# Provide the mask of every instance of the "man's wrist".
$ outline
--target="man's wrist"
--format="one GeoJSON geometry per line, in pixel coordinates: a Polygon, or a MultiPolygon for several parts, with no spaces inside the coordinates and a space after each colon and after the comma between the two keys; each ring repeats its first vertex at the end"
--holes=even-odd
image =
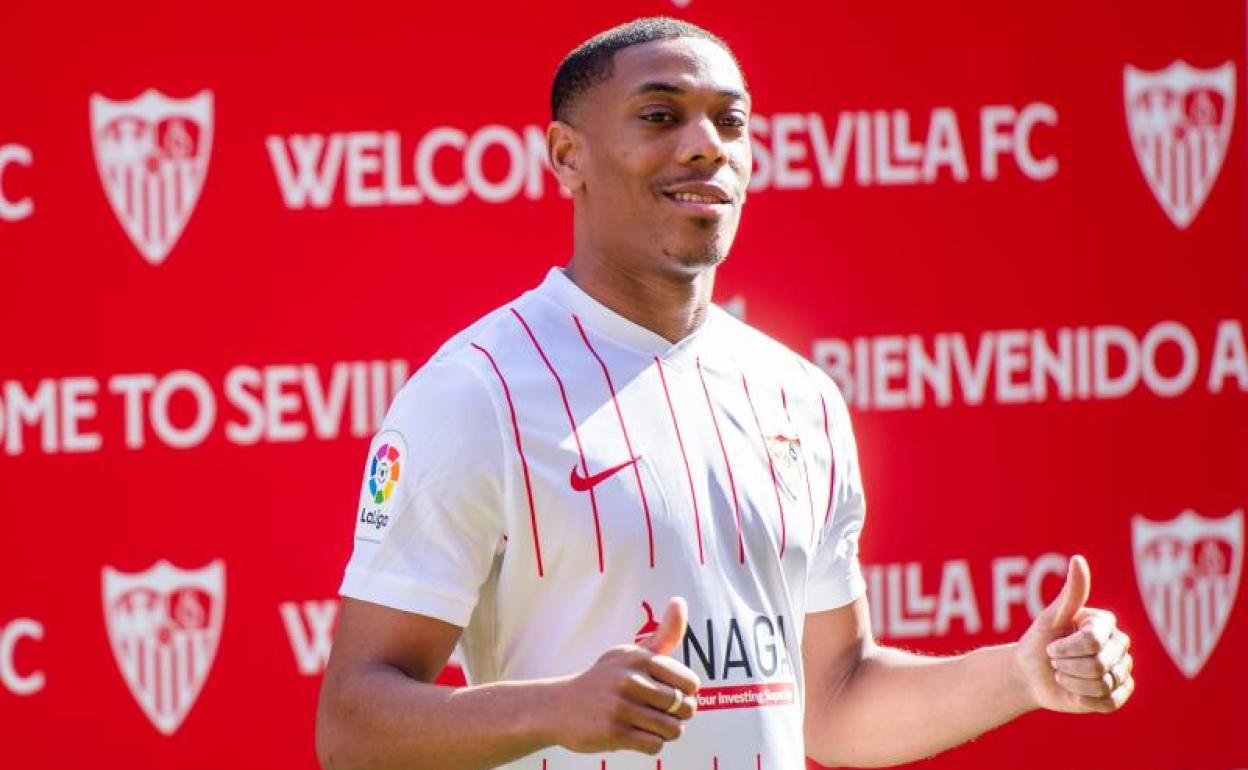
{"type": "Polygon", "coordinates": [[[561,706],[565,700],[564,694],[570,683],[570,677],[560,677],[529,682],[526,686],[527,691],[526,703],[520,723],[522,739],[536,750],[562,744],[562,726],[561,706]]]}
{"type": "Polygon", "coordinates": [[[1008,682],[1007,691],[1008,707],[1015,717],[1040,708],[1040,704],[1036,698],[1027,675],[1027,670],[1022,656],[1023,652],[1021,644],[1017,642],[1012,642],[1000,646],[1003,661],[1006,667],[1005,677],[1008,682]]]}

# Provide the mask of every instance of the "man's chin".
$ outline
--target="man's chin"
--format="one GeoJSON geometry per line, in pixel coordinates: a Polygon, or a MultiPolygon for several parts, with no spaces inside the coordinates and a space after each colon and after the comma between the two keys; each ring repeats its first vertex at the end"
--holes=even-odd
{"type": "Polygon", "coordinates": [[[715,267],[724,261],[728,254],[728,247],[717,244],[702,244],[696,247],[688,247],[677,249],[665,249],[665,254],[679,271],[686,274],[696,274],[715,267]]]}

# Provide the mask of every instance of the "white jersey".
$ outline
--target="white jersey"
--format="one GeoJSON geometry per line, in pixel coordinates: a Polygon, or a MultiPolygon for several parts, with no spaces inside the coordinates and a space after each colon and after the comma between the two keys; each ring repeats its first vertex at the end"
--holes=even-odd
{"type": "Polygon", "coordinates": [[[667,744],[659,758],[628,752],[585,756],[550,747],[506,767],[529,770],[694,770],[803,770],[803,676],[800,652],[805,614],[843,606],[865,591],[856,553],[865,509],[857,457],[845,404],[830,379],[791,351],[714,307],[699,329],[675,345],[597,303],[555,268],[539,287],[490,314],[448,342],[400,391],[369,451],[356,526],[356,543],[340,593],[463,626],[461,651],[470,684],[545,677],[582,672],[610,647],[648,635],[672,595],[687,598],[691,625],[673,654],[700,677],[699,709],[682,738],[667,744]]]}

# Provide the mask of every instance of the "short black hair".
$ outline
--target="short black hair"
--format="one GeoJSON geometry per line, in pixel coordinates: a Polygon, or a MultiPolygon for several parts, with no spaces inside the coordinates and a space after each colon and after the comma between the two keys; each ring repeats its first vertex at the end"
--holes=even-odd
{"type": "Polygon", "coordinates": [[[562,61],[556,71],[552,85],[551,102],[552,119],[565,121],[573,104],[592,88],[610,78],[613,73],[613,55],[623,48],[644,43],[681,38],[698,38],[710,41],[720,46],[737,62],[735,55],[722,38],[696,25],[677,19],[659,16],[642,18],[622,24],[595,35],[570,52],[562,61]]]}

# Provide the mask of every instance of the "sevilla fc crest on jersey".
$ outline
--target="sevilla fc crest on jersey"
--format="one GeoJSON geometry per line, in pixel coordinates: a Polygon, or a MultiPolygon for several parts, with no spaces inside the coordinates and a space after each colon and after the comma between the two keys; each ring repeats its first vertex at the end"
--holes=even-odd
{"type": "Polygon", "coordinates": [[[1209,195],[1216,181],[1228,148],[1235,111],[1235,67],[1232,61],[1210,70],[1197,69],[1180,60],[1160,71],[1144,71],[1128,65],[1124,73],[1124,95],[1128,126],[1135,155],[1150,189],[1169,218],[1180,230],[1190,225],[1209,195]]]}
{"type": "Polygon", "coordinates": [[[198,200],[208,168],[212,142],[213,104],[211,92],[205,90],[190,99],[174,100],[150,89],[132,101],[115,101],[93,93],[90,104],[91,133],[97,168],[106,196],[124,231],[144,258],[154,266],[163,262],[182,233],[198,200]]]}
{"type": "Polygon", "coordinates": [[[800,497],[805,481],[805,471],[800,438],[777,433],[773,436],[767,436],[765,442],[778,485],[790,499],[796,500],[800,497]]]}
{"type": "Polygon", "coordinates": [[[225,600],[224,563],[218,559],[197,570],[182,570],[162,560],[143,573],[124,573],[107,566],[103,570],[103,603],[108,636],[118,668],[137,703],[158,731],[169,736],[179,728],[199,695],[212,666],[221,633],[225,600]]]}
{"type": "Polygon", "coordinates": [[[1243,551],[1243,510],[1238,510],[1220,519],[1206,518],[1188,509],[1170,521],[1156,522],[1137,515],[1132,522],[1132,539],[1137,580],[1149,618],[1168,653],[1186,677],[1194,678],[1207,661],[1228,621],[1234,603],[1241,571],[1243,551]]]}

